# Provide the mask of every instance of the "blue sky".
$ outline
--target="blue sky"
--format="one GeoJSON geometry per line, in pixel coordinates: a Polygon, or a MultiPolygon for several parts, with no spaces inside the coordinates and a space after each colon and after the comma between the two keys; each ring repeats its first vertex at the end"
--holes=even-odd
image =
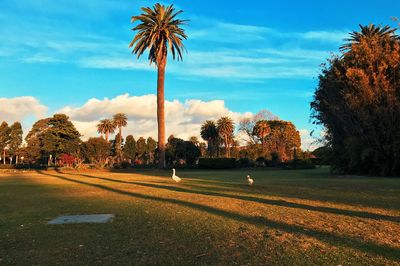
{"type": "MultiPolygon", "coordinates": [[[[165,96],[172,104],[175,100],[182,104],[193,99],[204,101],[223,100],[223,105],[228,111],[240,114],[266,109],[283,119],[293,121],[299,129],[311,131],[314,127],[309,123],[309,103],[316,85],[320,66],[332,52],[336,52],[349,31],[358,29],[358,24],[393,24],[390,19],[400,7],[399,1],[329,1],[217,1],[194,0],[184,1],[162,2],[184,10],[182,17],[191,20],[186,28],[189,38],[186,44],[187,52],[183,62],[168,62],[165,96]]],[[[140,6],[151,6],[156,1],[90,0],[81,1],[73,0],[1,0],[0,5],[0,98],[7,99],[23,96],[31,96],[40,104],[46,115],[61,110],[85,111],[81,108],[91,99],[95,98],[101,101],[105,98],[112,100],[121,95],[140,96],[156,93],[156,73],[154,67],[149,66],[144,56],[142,61],[131,55],[128,45],[133,35],[130,17],[139,13],[140,6]]],[[[10,109],[5,117],[20,117],[10,115],[10,109]]]]}

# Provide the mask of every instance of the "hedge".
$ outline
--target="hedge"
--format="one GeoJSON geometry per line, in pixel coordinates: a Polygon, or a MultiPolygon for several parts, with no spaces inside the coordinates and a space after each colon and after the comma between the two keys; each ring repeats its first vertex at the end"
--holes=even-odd
{"type": "Polygon", "coordinates": [[[198,164],[199,168],[206,169],[231,169],[236,167],[236,159],[234,158],[200,158],[198,164]]]}

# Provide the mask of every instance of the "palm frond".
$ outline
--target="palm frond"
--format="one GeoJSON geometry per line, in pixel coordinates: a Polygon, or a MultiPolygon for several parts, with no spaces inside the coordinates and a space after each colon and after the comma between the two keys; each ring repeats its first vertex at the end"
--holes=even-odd
{"type": "Polygon", "coordinates": [[[182,41],[187,39],[185,32],[181,27],[187,24],[188,20],[177,19],[176,17],[184,12],[181,10],[176,11],[173,5],[165,6],[158,3],[151,8],[149,7],[144,7],[141,9],[143,13],[137,16],[132,16],[131,21],[133,23],[139,22],[140,23],[131,29],[137,33],[129,45],[129,49],[133,47],[132,53],[137,55],[138,59],[147,50],[150,52],[148,57],[150,64],[154,63],[157,65],[165,61],[169,50],[170,51],[174,60],[177,59],[178,61],[183,60],[182,52],[186,50],[182,41]]]}

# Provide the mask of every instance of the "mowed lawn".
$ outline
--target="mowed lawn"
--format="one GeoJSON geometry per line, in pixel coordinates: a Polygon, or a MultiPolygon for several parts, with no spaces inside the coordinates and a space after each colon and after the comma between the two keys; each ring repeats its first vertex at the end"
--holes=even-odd
{"type": "Polygon", "coordinates": [[[400,265],[400,179],[332,176],[325,167],[313,170],[283,171],[274,170],[258,171],[178,171],[177,175],[184,179],[178,185],[170,179],[170,171],[145,170],[133,173],[91,171],[83,172],[76,171],[66,172],[47,171],[8,173],[0,173],[0,265],[56,265],[89,265],[141,264],[178,265],[182,264],[277,265],[400,265]],[[85,214],[113,213],[117,217],[109,224],[86,224],[46,225],[48,221],[60,215],[85,214]],[[244,184],[247,173],[255,179],[255,187],[249,187],[244,184]]]}

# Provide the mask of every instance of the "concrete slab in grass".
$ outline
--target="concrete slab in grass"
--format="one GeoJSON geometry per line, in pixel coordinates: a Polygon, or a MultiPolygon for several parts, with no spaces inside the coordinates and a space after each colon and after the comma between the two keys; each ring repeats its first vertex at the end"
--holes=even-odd
{"type": "Polygon", "coordinates": [[[109,222],[115,217],[114,214],[96,214],[92,215],[75,215],[61,216],[54,219],[48,222],[48,224],[55,225],[60,224],[64,224],[85,223],[105,223],[109,222]]]}

